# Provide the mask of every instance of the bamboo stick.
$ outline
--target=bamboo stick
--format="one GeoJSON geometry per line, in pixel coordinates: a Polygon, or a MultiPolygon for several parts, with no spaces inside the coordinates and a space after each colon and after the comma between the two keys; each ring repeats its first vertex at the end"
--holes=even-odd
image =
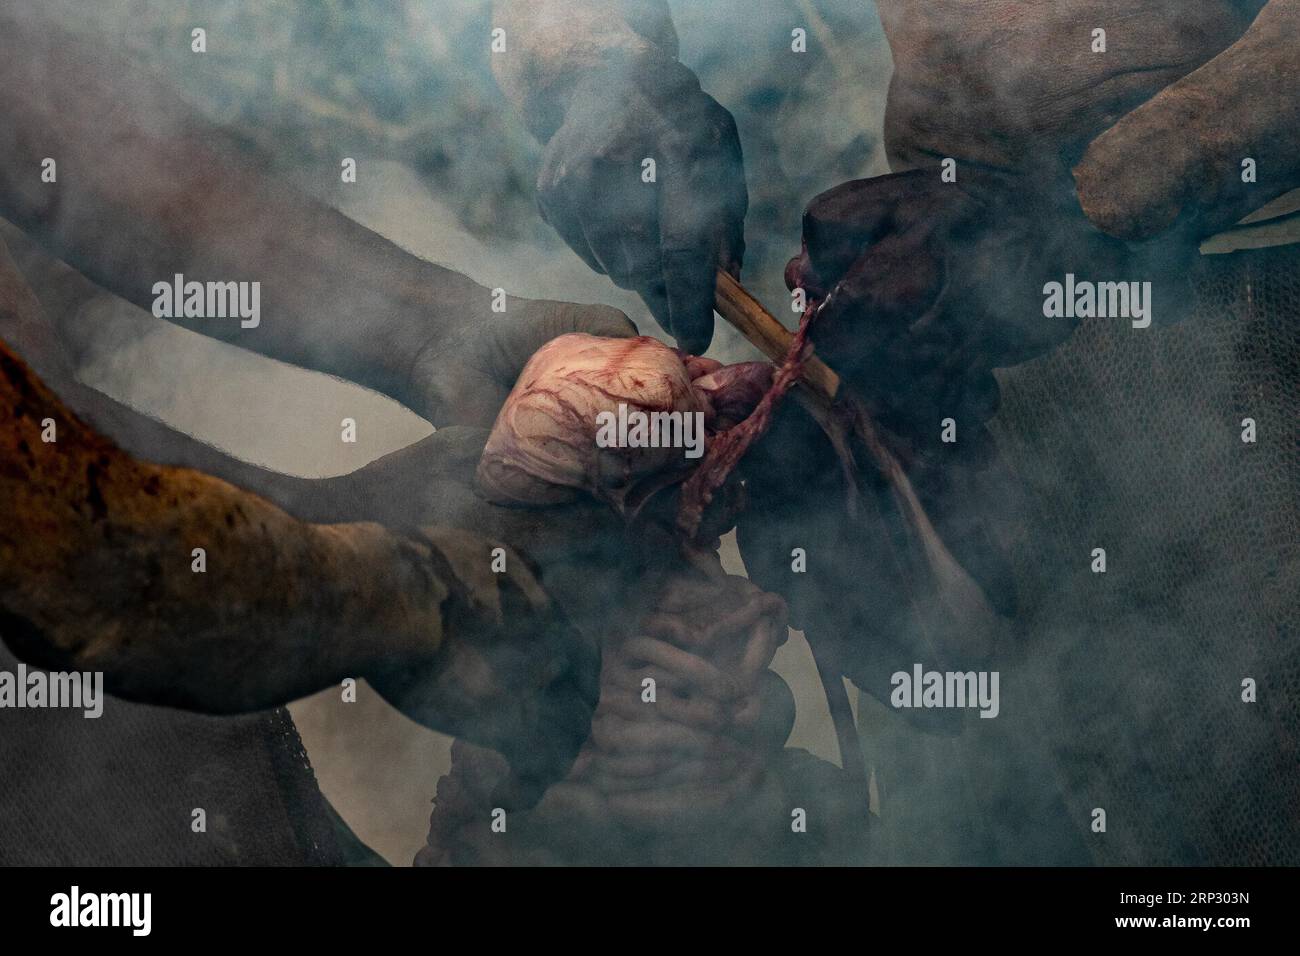
{"type": "MultiPolygon", "coordinates": [[[[782,361],[788,351],[793,335],[773,316],[730,274],[719,270],[715,295],[715,310],[770,359],[778,363],[782,361]]],[[[822,361],[814,356],[805,362],[801,380],[829,404],[835,402],[840,386],[839,376],[822,361]]]]}

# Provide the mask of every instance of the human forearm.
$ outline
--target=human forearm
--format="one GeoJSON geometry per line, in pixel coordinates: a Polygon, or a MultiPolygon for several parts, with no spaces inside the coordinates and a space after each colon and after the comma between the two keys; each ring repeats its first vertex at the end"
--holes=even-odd
{"type": "Polygon", "coordinates": [[[263,500],[199,473],[137,462],[93,435],[64,410],[5,348],[0,436],[10,465],[0,478],[0,507],[6,516],[0,535],[0,604],[5,610],[5,634],[18,652],[45,666],[105,671],[110,689],[122,696],[223,713],[264,708],[308,694],[348,675],[362,676],[379,659],[409,656],[418,645],[431,659],[441,633],[441,603],[447,592],[420,566],[427,549],[372,524],[318,525],[299,523],[263,500]],[[61,435],[55,445],[39,441],[43,418],[52,419],[61,435]]]}
{"type": "MultiPolygon", "coordinates": [[[[442,637],[442,606],[450,590],[433,572],[447,563],[433,555],[430,539],[399,536],[372,524],[324,526],[299,522],[265,500],[203,473],[139,461],[99,435],[65,405],[8,345],[0,339],[0,617],[5,637],[19,654],[45,666],[105,671],[110,688],[121,695],[205,710],[238,711],[283,703],[349,675],[362,676],[377,665],[428,660],[436,654],[442,637]]],[[[19,337],[66,386],[75,388],[36,300],[0,244],[0,335],[19,337]]],[[[154,424],[84,388],[91,410],[156,452],[159,436],[142,430],[154,424]]]]}
{"type": "Polygon", "coordinates": [[[343,501],[337,479],[308,479],[280,473],[253,464],[177,430],[84,384],[76,377],[81,355],[88,348],[93,351],[101,329],[90,330],[80,318],[86,305],[107,293],[64,264],[52,259],[17,229],[0,224],[0,296],[7,304],[0,312],[0,336],[71,411],[128,454],[157,463],[199,470],[258,494],[301,520],[336,522],[360,519],[349,501],[343,501]]]}
{"type": "Polygon", "coordinates": [[[0,112],[13,135],[0,138],[0,212],[104,287],[145,308],[154,305],[153,285],[183,274],[187,280],[261,282],[260,324],[246,329],[235,319],[177,319],[199,331],[284,361],[347,378],[407,402],[411,366],[420,349],[472,308],[484,312],[488,293],[463,276],[419,260],[333,210],[277,182],[214,127],[201,120],[152,76],[101,48],[25,22],[0,20],[0,112]],[[57,182],[42,182],[42,160],[56,160],[57,182]]]}
{"type": "Polygon", "coordinates": [[[428,545],[369,524],[322,526],[298,522],[266,501],[204,474],[136,461],[97,435],[66,409],[6,346],[0,344],[0,435],[6,467],[0,473],[0,597],[6,638],[19,654],[43,666],[104,671],[109,688],[119,695],[213,712],[233,712],[275,705],[327,686],[345,675],[361,676],[380,660],[433,658],[441,638],[441,604],[449,592],[430,572],[428,545]]]}

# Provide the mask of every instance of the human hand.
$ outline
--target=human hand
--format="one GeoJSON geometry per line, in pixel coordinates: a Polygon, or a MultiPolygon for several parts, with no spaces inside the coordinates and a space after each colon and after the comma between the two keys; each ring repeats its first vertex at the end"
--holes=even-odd
{"type": "Polygon", "coordinates": [[[1043,281],[1061,278],[1071,262],[1087,263],[1090,271],[1128,260],[1122,245],[1096,232],[1073,205],[1069,191],[1033,192],[999,176],[945,183],[935,168],[848,182],[815,197],[804,214],[804,250],[787,267],[787,284],[823,301],[810,334],[820,355],[868,400],[880,422],[905,441],[934,432],[943,417],[980,424],[992,416],[998,398],[992,369],[1026,360],[1058,344],[1073,328],[1073,321],[1043,316],[1043,281]]]}
{"type": "Polygon", "coordinates": [[[610,594],[619,584],[620,559],[626,554],[622,523],[607,506],[594,501],[541,508],[509,508],[490,504],[474,491],[475,471],[488,435],[487,429],[450,426],[348,475],[322,480],[337,515],[399,527],[424,526],[418,536],[434,544],[458,593],[448,613],[446,650],[434,654],[406,653],[378,662],[373,684],[392,703],[417,721],[503,753],[511,765],[513,798],[522,806],[537,798],[549,783],[562,777],[588,733],[600,661],[593,642],[607,624],[610,594]],[[499,560],[493,573],[493,548],[500,547],[499,560]]]}
{"type": "MultiPolygon", "coordinates": [[[[1129,111],[1232,45],[1251,22],[1253,3],[1236,0],[1071,0],[1067,3],[1023,3],[1018,0],[882,0],[878,5],[894,64],[885,117],[885,138],[892,166],[900,170],[937,163],[939,157],[954,157],[962,171],[979,166],[1007,171],[1059,164],[1061,156],[1079,156],[1088,143],[1129,111]],[[1099,29],[1104,31],[1104,49],[1097,49],[1099,29]]],[[[1262,65],[1246,82],[1268,81],[1268,68],[1262,65]]]]}
{"type": "Polygon", "coordinates": [[[1300,29],[1300,1],[1271,0],[1238,42],[1126,115],[1094,140],[1074,170],[1079,200],[1089,219],[1108,234],[1130,239],[1147,239],[1181,221],[1196,239],[1225,228],[1300,182],[1300,86],[1293,68],[1295,38],[1300,29]],[[1247,159],[1253,175],[1246,176],[1247,159]]]}
{"type": "Polygon", "coordinates": [[[583,78],[571,95],[563,123],[546,144],[538,180],[538,200],[543,216],[590,267],[641,296],[657,320],[687,352],[703,354],[712,337],[714,274],[719,267],[738,274],[744,253],[743,222],[748,203],[739,137],[731,114],[701,89],[695,75],[674,59],[655,51],[620,58],[583,78]],[[655,181],[644,181],[646,159],[655,161],[655,181]]]}
{"type": "Polygon", "coordinates": [[[524,366],[541,345],[561,335],[577,332],[606,337],[630,337],[638,334],[635,325],[620,311],[611,307],[542,300],[507,299],[505,313],[490,312],[488,294],[484,289],[480,307],[462,306],[457,323],[449,330],[443,329],[417,354],[410,373],[409,401],[415,410],[440,427],[446,425],[490,426],[524,366]]]}
{"type": "Polygon", "coordinates": [[[532,567],[506,545],[453,529],[428,528],[418,535],[429,548],[435,570],[450,592],[442,608],[442,639],[430,656],[378,660],[365,676],[383,697],[409,717],[428,726],[500,752],[510,765],[510,776],[498,799],[511,808],[533,806],[549,785],[564,776],[589,734],[598,694],[600,654],[597,644],[571,624],[545,591],[532,567]],[[492,548],[501,547],[501,573],[492,571],[492,548]]]}

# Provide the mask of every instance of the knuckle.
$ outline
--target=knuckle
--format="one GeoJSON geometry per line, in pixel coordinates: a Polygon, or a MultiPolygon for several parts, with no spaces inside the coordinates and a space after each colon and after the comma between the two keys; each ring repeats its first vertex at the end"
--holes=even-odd
{"type": "Polygon", "coordinates": [[[622,311],[612,307],[604,306],[594,306],[588,319],[589,326],[599,334],[609,337],[633,337],[637,335],[637,328],[630,318],[622,311]]]}

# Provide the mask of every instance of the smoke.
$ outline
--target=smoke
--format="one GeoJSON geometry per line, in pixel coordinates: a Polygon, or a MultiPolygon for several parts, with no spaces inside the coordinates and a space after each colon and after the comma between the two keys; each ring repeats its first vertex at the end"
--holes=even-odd
{"type": "MultiPolygon", "coordinates": [[[[1279,353],[1263,357],[1226,324],[1232,297],[1193,308],[1182,270],[1188,251],[1176,241],[1123,253],[1108,280],[1156,279],[1156,326],[1142,339],[1127,324],[1087,323],[1055,355],[1001,374],[1000,409],[992,427],[1003,462],[972,480],[949,523],[985,526],[1010,551],[1020,609],[1005,638],[1001,712],[997,720],[964,720],[959,734],[920,732],[884,703],[863,694],[858,721],[880,796],[873,858],[888,863],[963,862],[1211,861],[1233,856],[1230,844],[1209,842],[1202,806],[1238,822],[1230,791],[1255,787],[1250,761],[1273,772],[1277,760],[1252,712],[1237,712],[1240,677],[1255,673],[1295,690],[1294,674],[1265,647],[1296,622],[1277,598],[1293,578],[1295,462],[1261,446],[1249,472],[1237,468],[1236,420],[1252,411],[1283,435],[1296,372],[1276,316],[1295,314],[1296,300],[1274,298],[1260,317],[1279,353]],[[1110,835],[1090,832],[1092,808],[1110,807],[1110,835]],[[1088,571],[1089,553],[1102,545],[1111,563],[1104,575],[1088,571]],[[1258,400],[1250,384],[1281,375],[1290,381],[1258,400]],[[1260,502],[1245,475],[1267,490],[1260,502]]],[[[664,337],[638,298],[590,271],[538,217],[532,191],[541,152],[494,86],[487,59],[491,12],[483,0],[341,0],[255,5],[230,0],[48,0],[8,14],[48,18],[87,41],[122,51],[180,92],[194,108],[267,157],[279,175],[415,254],[517,295],[610,304],[625,310],[644,332],[664,337]],[[338,182],[339,157],[356,157],[362,171],[355,185],[338,182]],[[207,29],[210,53],[190,53],[190,29],[207,29]]],[[[799,248],[801,212],[810,198],[839,182],[887,173],[882,136],[892,64],[874,4],[848,0],[681,2],[672,5],[683,60],[736,119],[744,151],[750,201],[744,281],[779,316],[793,324],[781,270],[799,248]],[[790,50],[794,28],[807,29],[815,56],[790,50]]],[[[427,424],[372,393],[161,324],[110,295],[82,307],[82,317],[104,327],[81,374],[87,383],[253,462],[300,475],[342,474],[428,434],[427,424]],[[338,420],[361,413],[372,423],[356,446],[335,441],[338,420]]],[[[406,863],[422,839],[433,782],[447,766],[446,742],[376,705],[342,728],[334,710],[306,700],[293,708],[325,792],[362,836],[393,862],[406,863]]],[[[1042,287],[997,259],[958,310],[1000,316],[1030,333],[1041,315],[1023,307],[1042,287]]],[[[777,665],[794,689],[800,717],[791,743],[834,758],[820,687],[796,641],[784,648],[777,665]]],[[[1031,92],[1014,80],[992,91],[966,85],[954,108],[976,133],[1010,109],[1012,129],[1032,130],[1031,92]]],[[[872,588],[860,550],[848,546],[820,566],[837,568],[822,590],[840,603],[872,588]]],[[[722,327],[709,354],[728,362],[756,357],[737,335],[722,327]]],[[[1016,54],[1027,61],[1056,56],[1045,31],[1016,54]]],[[[1049,261],[1054,278],[1089,272],[1089,261],[1049,261]]],[[[1102,112],[1131,107],[1143,94],[1122,87],[1102,112]]],[[[825,501],[806,500],[808,527],[825,526],[825,501]]],[[[910,671],[915,660],[901,656],[881,668],[910,671]]],[[[723,555],[733,571],[740,561],[730,540],[723,555]]],[[[919,643],[899,632],[891,646],[919,643]]]]}
{"type": "MultiPolygon", "coordinates": [[[[92,5],[54,0],[6,12],[57,26],[87,44],[123,54],[158,77],[201,114],[268,159],[276,173],[410,251],[521,296],[607,303],[622,308],[649,333],[663,336],[638,298],[589,270],[538,217],[531,192],[540,150],[512,113],[491,79],[486,53],[491,14],[486,2],[320,2],[253,7],[243,3],[110,0],[92,5]],[[339,184],[338,156],[358,158],[362,172],[356,184],[339,184]],[[207,30],[208,53],[190,51],[191,29],[207,30]]],[[[422,437],[429,427],[383,397],[178,328],[106,293],[75,304],[83,382],[245,460],[302,477],[343,474],[422,437]],[[347,415],[367,422],[356,445],[337,442],[338,421],[347,415]]],[[[733,109],[745,138],[752,198],[746,275],[776,307],[785,296],[780,267],[797,248],[802,200],[838,179],[878,166],[879,93],[832,81],[838,72],[868,68],[883,85],[882,40],[869,8],[848,14],[873,41],[853,48],[851,60],[813,66],[777,90],[764,70],[732,68],[788,49],[790,12],[775,4],[756,11],[734,1],[704,9],[681,3],[676,10],[687,62],[698,68],[704,85],[733,109]],[[843,90],[876,111],[854,125],[841,122],[846,105],[825,103],[823,89],[843,90]],[[733,43],[735,23],[746,22],[752,60],[733,43]],[[773,110],[792,125],[780,136],[768,127],[773,110]]],[[[406,863],[424,835],[431,784],[446,766],[446,740],[412,725],[382,705],[362,709],[352,727],[339,726],[336,707],[305,700],[293,709],[324,789],[360,834],[393,862],[406,863]]],[[[798,634],[777,661],[799,698],[800,712],[791,741],[834,759],[834,743],[819,684],[798,634]]],[[[722,333],[713,353],[730,359],[755,357],[738,337],[722,333]]],[[[153,121],[146,104],[122,104],[144,123],[153,121]]],[[[734,569],[741,565],[730,538],[723,554],[734,569]]]]}

